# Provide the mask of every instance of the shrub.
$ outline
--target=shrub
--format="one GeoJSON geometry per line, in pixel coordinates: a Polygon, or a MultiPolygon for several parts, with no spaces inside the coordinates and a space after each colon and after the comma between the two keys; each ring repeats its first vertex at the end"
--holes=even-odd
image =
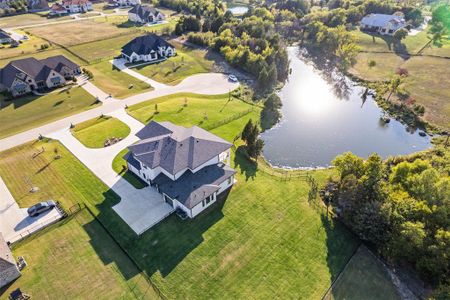
{"type": "Polygon", "coordinates": [[[368,63],[369,67],[371,68],[376,66],[376,61],[372,60],[371,59],[368,63]]]}

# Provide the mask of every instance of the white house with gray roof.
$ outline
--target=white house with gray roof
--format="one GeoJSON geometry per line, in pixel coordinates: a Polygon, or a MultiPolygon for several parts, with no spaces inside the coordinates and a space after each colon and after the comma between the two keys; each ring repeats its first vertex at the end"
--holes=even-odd
{"type": "Polygon", "coordinates": [[[136,5],[128,12],[128,17],[129,21],[142,24],[152,23],[159,22],[163,21],[165,19],[165,15],[161,12],[153,7],[154,6],[146,5],[141,5],[140,3],[136,5]]]}
{"type": "Polygon", "coordinates": [[[129,152],[125,157],[129,170],[149,184],[155,187],[162,196],[163,200],[175,209],[180,208],[191,218],[193,218],[217,200],[217,196],[231,187],[234,183],[234,177],[235,171],[229,166],[230,160],[230,149],[232,144],[209,132],[196,126],[188,128],[175,125],[169,122],[157,122],[153,121],[136,134],[141,140],[129,147],[129,152]]]}
{"type": "Polygon", "coordinates": [[[170,44],[163,38],[155,34],[149,34],[137,37],[132,40],[122,47],[121,55],[128,63],[141,62],[156,62],[165,60],[170,57],[176,55],[176,51],[175,47],[170,44]]]}
{"type": "Polygon", "coordinates": [[[362,31],[375,32],[384,35],[392,35],[398,30],[405,27],[407,25],[403,15],[399,14],[390,15],[382,14],[369,14],[362,19],[360,23],[360,28],[362,31]]]}
{"type": "Polygon", "coordinates": [[[0,288],[1,288],[18,278],[21,274],[16,264],[16,262],[10,249],[8,245],[4,239],[2,233],[0,233],[0,288]]]}

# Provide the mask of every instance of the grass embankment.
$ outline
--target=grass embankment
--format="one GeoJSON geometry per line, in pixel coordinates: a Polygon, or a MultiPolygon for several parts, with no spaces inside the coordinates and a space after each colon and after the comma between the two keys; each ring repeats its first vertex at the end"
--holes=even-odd
{"type": "Polygon", "coordinates": [[[81,87],[77,86],[68,89],[66,87],[43,96],[38,96],[30,95],[14,99],[10,101],[6,101],[4,97],[0,95],[0,138],[12,135],[62,118],[74,114],[96,107],[95,98],[89,94],[81,87]]]}
{"type": "Polygon", "coordinates": [[[358,31],[356,31],[358,42],[363,51],[358,56],[356,65],[350,69],[350,73],[361,79],[375,82],[390,81],[399,67],[408,70],[408,76],[404,78],[401,86],[417,104],[423,105],[425,108],[424,120],[445,129],[450,129],[450,105],[447,100],[450,98],[450,70],[448,67],[448,59],[443,57],[450,57],[450,42],[444,41],[441,47],[429,45],[423,49],[428,43],[429,39],[425,31],[413,36],[409,36],[401,42],[394,42],[392,37],[382,37],[376,36],[374,43],[372,36],[358,31]],[[375,66],[369,67],[369,61],[375,61],[375,66]]]}
{"type": "Polygon", "coordinates": [[[340,299],[357,300],[361,299],[372,300],[382,299],[387,300],[396,300],[401,299],[397,292],[396,288],[390,280],[390,277],[385,268],[369,251],[365,246],[361,246],[356,253],[351,259],[342,274],[335,283],[333,287],[324,298],[325,300],[340,299]]]}
{"type": "Polygon", "coordinates": [[[116,68],[108,61],[104,61],[99,63],[85,67],[93,73],[94,77],[91,82],[99,88],[104,91],[111,94],[115,98],[119,98],[119,99],[144,92],[149,91],[153,89],[150,85],[135,78],[121,71],[116,68]]]}
{"type": "Polygon", "coordinates": [[[89,298],[104,299],[141,299],[154,297],[153,291],[149,288],[145,278],[140,274],[138,269],[122,251],[101,225],[87,211],[83,210],[68,220],[63,221],[39,233],[34,237],[19,244],[13,251],[15,256],[24,256],[28,265],[22,272],[22,276],[4,291],[5,296],[17,288],[21,288],[23,292],[30,294],[35,299],[85,299],[89,298]]]}
{"type": "Polygon", "coordinates": [[[214,60],[208,59],[207,56],[207,51],[196,49],[191,49],[191,48],[174,44],[176,47],[177,55],[159,63],[152,64],[135,67],[134,70],[142,74],[159,82],[172,85],[176,85],[185,78],[195,74],[210,72],[214,64],[214,60]]]}
{"type": "Polygon", "coordinates": [[[119,120],[115,118],[108,116],[104,116],[94,119],[75,125],[75,127],[71,129],[72,134],[84,145],[89,148],[103,148],[106,140],[112,138],[118,138],[122,139],[126,137],[130,134],[130,128],[125,124],[119,120]]]}

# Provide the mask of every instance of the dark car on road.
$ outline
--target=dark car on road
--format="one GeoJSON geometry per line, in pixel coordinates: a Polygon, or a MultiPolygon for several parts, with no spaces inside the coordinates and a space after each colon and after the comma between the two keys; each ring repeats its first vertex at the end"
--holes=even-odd
{"type": "Polygon", "coordinates": [[[52,209],[56,206],[56,203],[52,200],[48,200],[50,201],[46,201],[38,203],[29,208],[28,209],[27,211],[29,216],[33,217],[39,215],[39,214],[52,209]]]}

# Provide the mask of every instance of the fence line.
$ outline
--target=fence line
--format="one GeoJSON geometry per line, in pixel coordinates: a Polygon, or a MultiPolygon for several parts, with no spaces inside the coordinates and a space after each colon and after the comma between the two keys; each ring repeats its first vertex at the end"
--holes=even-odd
{"type": "Polygon", "coordinates": [[[225,119],[216,122],[204,127],[205,130],[212,130],[224,125],[241,118],[242,117],[254,111],[254,109],[252,106],[251,108],[241,112],[233,115],[225,119]]]}

